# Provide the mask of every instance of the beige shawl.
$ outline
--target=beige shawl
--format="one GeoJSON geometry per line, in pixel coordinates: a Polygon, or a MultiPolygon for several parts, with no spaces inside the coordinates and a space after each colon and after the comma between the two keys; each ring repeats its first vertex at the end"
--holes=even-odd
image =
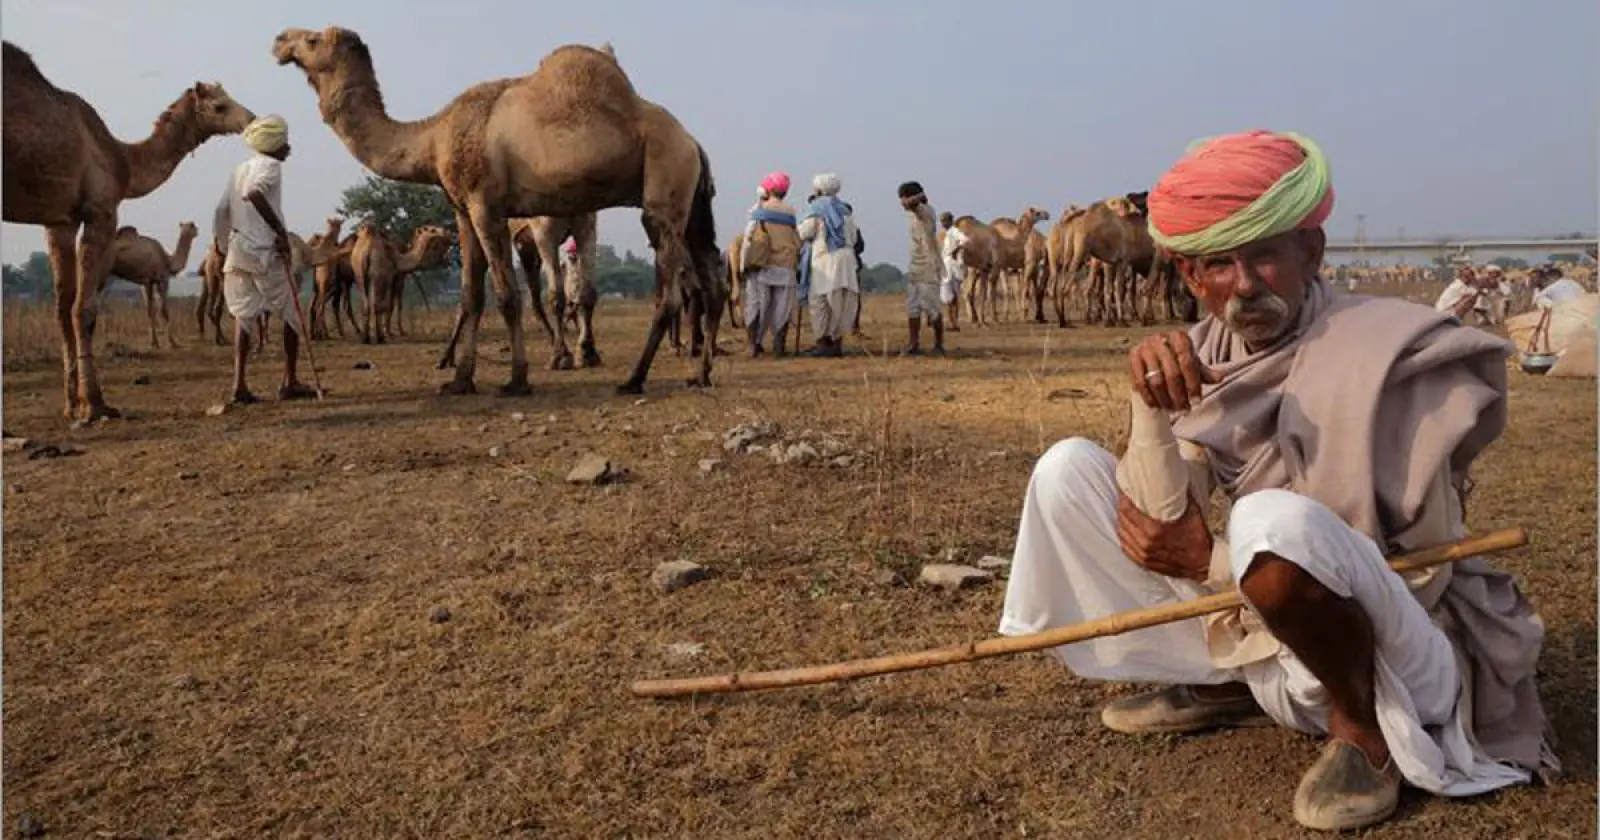
{"type": "MultiPolygon", "coordinates": [[[[1453,539],[1445,516],[1423,509],[1437,480],[1446,473],[1459,491],[1473,461],[1507,426],[1507,357],[1515,351],[1509,343],[1426,307],[1396,299],[1334,294],[1320,281],[1310,284],[1296,327],[1275,345],[1252,354],[1217,318],[1206,318],[1191,331],[1200,359],[1221,374],[1220,384],[1206,387],[1199,405],[1173,421],[1175,435],[1205,447],[1218,483],[1232,499],[1259,489],[1285,488],[1317,499],[1391,553],[1453,539]]],[[[1470,675],[1467,684],[1474,736],[1489,756],[1547,775],[1559,769],[1534,677],[1544,626],[1509,574],[1491,568],[1482,557],[1454,563],[1438,603],[1423,603],[1456,645],[1470,675]]]]}

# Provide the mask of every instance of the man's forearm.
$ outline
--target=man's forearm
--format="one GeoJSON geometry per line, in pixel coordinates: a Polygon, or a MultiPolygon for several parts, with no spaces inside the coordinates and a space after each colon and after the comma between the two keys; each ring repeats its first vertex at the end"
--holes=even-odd
{"type": "Polygon", "coordinates": [[[264,195],[257,191],[253,191],[246,195],[247,199],[278,236],[288,239],[289,234],[285,226],[266,199],[264,195]]]}

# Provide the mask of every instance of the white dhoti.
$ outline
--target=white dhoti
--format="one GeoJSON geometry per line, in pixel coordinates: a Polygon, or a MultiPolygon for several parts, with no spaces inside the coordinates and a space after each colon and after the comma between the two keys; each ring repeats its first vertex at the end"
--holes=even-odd
{"type": "Polygon", "coordinates": [[[940,283],[940,302],[947,306],[959,300],[965,273],[965,268],[958,259],[944,258],[946,272],[940,283]]]}
{"type": "Polygon", "coordinates": [[[294,292],[281,260],[273,259],[260,272],[229,263],[224,270],[223,292],[229,313],[250,335],[255,333],[260,315],[265,314],[277,317],[304,336],[304,330],[298,318],[293,296],[294,292]]]}
{"type": "Polygon", "coordinates": [[[860,306],[859,293],[846,287],[838,286],[821,295],[814,288],[810,297],[814,341],[820,342],[826,339],[838,342],[846,329],[854,325],[860,306]]]}
{"type": "Polygon", "coordinates": [[[940,291],[938,282],[922,282],[907,280],[906,291],[907,314],[909,318],[926,318],[931,321],[941,319],[940,298],[940,291]]]}
{"type": "MultiPolygon", "coordinates": [[[[1270,552],[1294,563],[1339,596],[1355,599],[1370,619],[1375,635],[1376,708],[1379,725],[1399,770],[1410,785],[1441,795],[1470,796],[1531,779],[1524,770],[1491,760],[1471,741],[1462,670],[1452,643],[1385,560],[1375,543],[1315,500],[1283,490],[1267,490],[1243,496],[1234,503],[1227,527],[1232,579],[1241,579],[1258,553],[1270,552]]],[[[1115,532],[1117,490],[1115,457],[1091,441],[1077,437],[1057,443],[1036,464],[1025,499],[1000,628],[1001,635],[1023,635],[1124,611],[1167,604],[1209,594],[1201,585],[1148,572],[1124,556],[1115,532]]],[[[1266,713],[1281,725],[1312,734],[1325,734],[1330,703],[1322,685],[1284,645],[1272,657],[1236,668],[1220,668],[1212,663],[1201,619],[1196,618],[1052,649],[1053,654],[1078,676],[1101,680],[1201,684],[1244,681],[1266,713]]]]}

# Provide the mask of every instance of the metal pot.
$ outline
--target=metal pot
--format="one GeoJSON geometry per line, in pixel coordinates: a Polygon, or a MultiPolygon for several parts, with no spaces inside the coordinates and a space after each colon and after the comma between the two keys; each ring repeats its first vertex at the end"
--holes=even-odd
{"type": "Polygon", "coordinates": [[[1545,375],[1560,357],[1554,353],[1526,353],[1522,354],[1520,365],[1523,371],[1531,375],[1545,375]]]}

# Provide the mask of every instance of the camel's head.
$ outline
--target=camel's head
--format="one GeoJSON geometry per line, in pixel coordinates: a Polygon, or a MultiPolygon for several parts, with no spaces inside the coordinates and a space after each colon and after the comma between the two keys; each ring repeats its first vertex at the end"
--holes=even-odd
{"type": "Polygon", "coordinates": [[[353,31],[337,27],[329,27],[320,31],[293,28],[284,30],[277,35],[273,43],[272,54],[280,66],[294,64],[304,71],[314,86],[317,78],[336,72],[351,58],[370,64],[370,53],[361,38],[353,31]]]}
{"type": "Polygon", "coordinates": [[[1024,212],[1019,220],[1022,227],[1027,228],[1031,227],[1041,221],[1047,221],[1052,217],[1047,211],[1039,208],[1029,207],[1024,212]]]}
{"type": "Polygon", "coordinates": [[[1139,208],[1130,197],[1122,196],[1116,196],[1106,200],[1105,205],[1116,215],[1122,218],[1127,219],[1142,215],[1139,208]]]}
{"type": "Polygon", "coordinates": [[[198,229],[195,223],[191,221],[185,221],[180,223],[179,229],[180,238],[194,239],[198,234],[198,229]]]}
{"type": "Polygon", "coordinates": [[[426,225],[416,229],[413,235],[413,243],[421,243],[421,254],[426,258],[436,259],[442,256],[455,241],[455,236],[446,228],[436,225],[426,225]]]}
{"type": "Polygon", "coordinates": [[[239,134],[257,117],[253,112],[233,100],[221,85],[197,82],[186,94],[185,98],[192,104],[201,133],[205,137],[239,134]]]}
{"type": "Polygon", "coordinates": [[[1148,191],[1140,192],[1129,192],[1124,197],[1136,208],[1138,213],[1142,215],[1148,215],[1148,207],[1147,203],[1148,191]]]}
{"type": "Polygon", "coordinates": [[[326,236],[330,238],[337,239],[339,233],[345,221],[343,217],[336,215],[330,215],[325,220],[325,228],[326,236]]]}

